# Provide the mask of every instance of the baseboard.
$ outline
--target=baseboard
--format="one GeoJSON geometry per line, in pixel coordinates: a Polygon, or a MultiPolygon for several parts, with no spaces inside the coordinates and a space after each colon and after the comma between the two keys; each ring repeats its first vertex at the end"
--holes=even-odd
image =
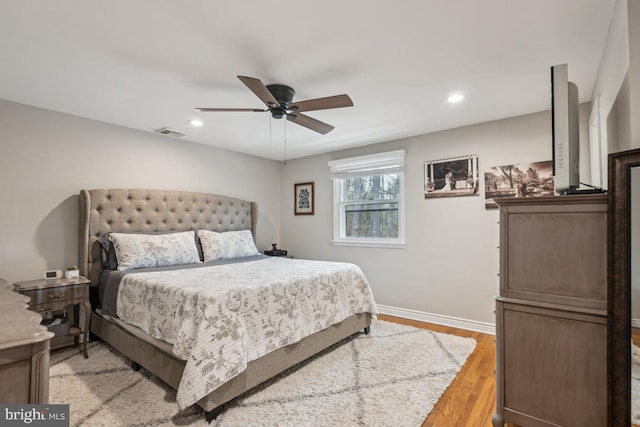
{"type": "Polygon", "coordinates": [[[635,328],[640,328],[640,319],[632,319],[631,324],[632,327],[635,328]]]}
{"type": "Polygon", "coordinates": [[[378,305],[379,312],[382,314],[430,323],[473,331],[493,335],[495,335],[495,324],[483,322],[443,315],[423,312],[414,310],[382,305],[378,305]]]}

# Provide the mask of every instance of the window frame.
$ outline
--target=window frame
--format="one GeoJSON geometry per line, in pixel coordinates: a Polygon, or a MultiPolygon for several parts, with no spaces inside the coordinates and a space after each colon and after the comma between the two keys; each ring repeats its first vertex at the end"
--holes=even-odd
{"type": "Polygon", "coordinates": [[[406,154],[405,150],[394,151],[331,161],[329,162],[330,176],[333,183],[333,233],[332,245],[339,246],[375,247],[392,248],[406,248],[405,233],[405,179],[404,162],[406,154]],[[346,223],[345,206],[351,204],[387,203],[392,200],[360,201],[344,200],[344,179],[359,176],[385,175],[386,174],[399,174],[399,188],[397,200],[398,210],[398,238],[346,237],[346,223]]]}

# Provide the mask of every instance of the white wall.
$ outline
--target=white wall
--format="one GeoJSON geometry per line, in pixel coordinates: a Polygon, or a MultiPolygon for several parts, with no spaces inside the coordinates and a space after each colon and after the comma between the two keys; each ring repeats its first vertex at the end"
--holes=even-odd
{"type": "Polygon", "coordinates": [[[266,249],[269,243],[278,239],[280,228],[280,202],[279,197],[280,163],[191,143],[170,137],[129,129],[0,100],[0,275],[10,283],[37,278],[47,269],[61,269],[78,263],[78,194],[81,189],[104,188],[147,188],[195,191],[227,195],[258,202],[259,210],[257,243],[260,249],[266,249]]]}
{"type": "Polygon", "coordinates": [[[628,18],[629,40],[629,69],[627,73],[629,81],[630,125],[630,135],[628,148],[640,148],[640,120],[637,119],[640,117],[640,1],[636,0],[628,0],[628,18]]]}
{"type": "MultiPolygon", "coordinates": [[[[275,241],[297,257],[355,262],[367,274],[379,304],[401,309],[493,325],[493,299],[498,291],[498,211],[485,211],[483,189],[480,196],[425,200],[423,196],[423,161],[478,153],[481,171],[490,166],[551,159],[550,111],[322,155],[289,161],[287,165],[171,138],[0,100],[0,190],[3,197],[0,206],[0,276],[12,282],[37,278],[47,269],[60,269],[77,263],[78,223],[78,194],[81,189],[117,187],[159,188],[218,193],[255,201],[259,203],[258,246],[263,250],[275,241]],[[326,162],[330,160],[403,148],[407,151],[406,193],[407,245],[405,249],[332,247],[332,189],[326,162]],[[293,216],[293,183],[309,181],[316,183],[316,214],[312,216],[293,216]]],[[[581,131],[586,131],[584,119],[589,106],[581,106],[581,131]]]]}
{"type": "Polygon", "coordinates": [[[629,67],[629,38],[627,4],[627,0],[617,0],[615,6],[596,80],[592,93],[592,105],[595,98],[599,96],[599,105],[602,118],[605,120],[614,103],[625,78],[629,67]]]}
{"type": "Polygon", "coordinates": [[[606,188],[608,154],[640,147],[640,121],[636,119],[640,114],[640,0],[617,0],[615,7],[592,95],[591,103],[595,109],[592,113],[592,125],[601,127],[593,130],[592,141],[593,167],[599,162],[598,175],[602,186],[606,188]]]}
{"type": "MultiPolygon", "coordinates": [[[[493,306],[499,287],[498,210],[484,210],[484,169],[493,166],[534,161],[551,160],[551,122],[550,111],[538,113],[344,151],[289,161],[282,169],[282,225],[280,246],[290,251],[295,257],[346,261],[358,264],[367,276],[379,304],[424,313],[489,324],[494,324],[493,306]],[[332,246],[332,185],[329,179],[327,162],[331,160],[398,149],[406,149],[406,217],[407,245],[405,249],[357,248],[332,246]],[[478,154],[481,173],[481,196],[425,200],[423,196],[423,162],[466,154],[478,154]],[[316,195],[315,216],[294,216],[293,211],[293,183],[315,181],[316,195]]],[[[581,138],[586,139],[589,105],[582,105],[581,110],[581,138]]]]}
{"type": "MultiPolygon", "coordinates": [[[[599,96],[601,106],[600,110],[601,122],[605,125],[603,131],[605,144],[601,159],[601,163],[606,175],[607,154],[617,152],[640,148],[640,74],[640,0],[617,0],[597,78],[592,100],[599,96]]],[[[637,220],[640,207],[640,200],[638,190],[640,186],[640,174],[636,167],[632,174],[632,220],[631,252],[632,262],[631,280],[632,284],[632,316],[636,328],[640,326],[640,256],[640,227],[637,220]]]]}
{"type": "Polygon", "coordinates": [[[624,115],[628,113],[628,108],[621,107],[620,100],[625,100],[619,94],[625,84],[629,67],[629,27],[627,0],[617,0],[614,9],[596,80],[592,92],[591,104],[594,109],[591,115],[592,134],[591,139],[592,168],[594,172],[592,183],[607,189],[608,161],[607,157],[609,153],[619,151],[620,143],[618,136],[621,134],[615,129],[616,138],[611,138],[612,134],[610,114],[613,110],[617,120],[624,120],[624,115]]]}

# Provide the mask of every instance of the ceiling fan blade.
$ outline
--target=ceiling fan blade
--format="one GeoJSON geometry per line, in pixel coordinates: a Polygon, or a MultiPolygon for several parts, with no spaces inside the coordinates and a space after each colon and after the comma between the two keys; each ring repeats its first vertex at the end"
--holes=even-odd
{"type": "Polygon", "coordinates": [[[275,98],[262,82],[258,79],[250,77],[241,76],[237,76],[258,98],[268,106],[272,105],[276,107],[280,106],[279,102],[275,98]]]}
{"type": "Polygon", "coordinates": [[[320,121],[311,117],[301,114],[296,113],[292,113],[287,115],[287,120],[317,132],[324,135],[332,131],[335,127],[326,123],[320,121]]]}
{"type": "Polygon", "coordinates": [[[290,104],[289,108],[300,112],[307,111],[348,107],[353,106],[353,102],[348,95],[344,94],[339,95],[296,102],[290,104]]]}
{"type": "Polygon", "coordinates": [[[261,112],[270,111],[266,109],[261,109],[239,108],[215,108],[201,107],[197,107],[196,110],[203,112],[261,112]]]}

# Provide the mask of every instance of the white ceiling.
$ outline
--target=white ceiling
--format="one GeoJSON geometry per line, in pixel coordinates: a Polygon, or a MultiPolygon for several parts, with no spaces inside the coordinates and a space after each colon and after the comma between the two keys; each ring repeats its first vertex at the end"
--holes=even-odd
{"type": "Polygon", "coordinates": [[[146,131],[167,127],[188,133],[182,139],[272,159],[283,160],[285,132],[287,159],[353,147],[550,109],[549,66],[568,62],[570,79],[578,85],[581,103],[590,100],[615,0],[324,0],[320,1],[108,0],[0,0],[0,98],[146,131]],[[353,99],[354,107],[305,113],[333,125],[337,128],[324,136],[286,121],[271,119],[268,113],[198,113],[193,107],[264,108],[264,104],[235,77],[239,75],[260,78],[265,84],[283,83],[296,89],[295,101],[346,93],[353,99]],[[467,96],[461,104],[447,104],[446,97],[457,90],[467,96]],[[205,123],[201,128],[190,127],[188,120],[198,117],[205,123]]]}

